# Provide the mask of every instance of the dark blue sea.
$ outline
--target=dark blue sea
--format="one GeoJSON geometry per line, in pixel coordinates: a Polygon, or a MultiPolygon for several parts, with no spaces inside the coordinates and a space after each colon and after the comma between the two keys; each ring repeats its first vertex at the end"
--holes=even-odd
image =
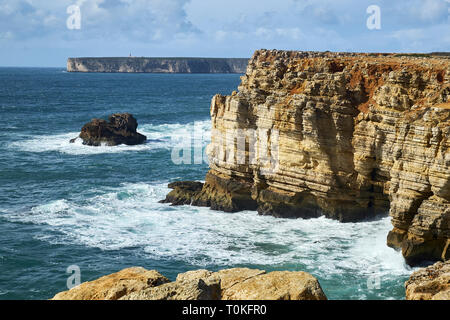
{"type": "Polygon", "coordinates": [[[0,299],[48,299],[67,288],[67,268],[74,265],[80,268],[82,283],[133,265],[156,269],[173,280],[179,272],[202,268],[213,270],[241,266],[270,270],[300,270],[309,272],[318,278],[329,299],[404,299],[404,283],[412,271],[404,263],[400,253],[386,247],[386,236],[391,226],[389,217],[365,222],[344,224],[324,218],[304,220],[280,219],[259,215],[255,212],[227,213],[189,206],[174,207],[157,202],[166,196],[168,182],[180,180],[203,180],[208,168],[207,162],[177,165],[172,160],[173,146],[188,142],[196,127],[203,135],[201,146],[205,147],[210,139],[209,109],[211,99],[216,93],[229,94],[240,84],[240,74],[125,74],[69,73],[57,68],[0,68],[0,299]],[[85,146],[78,140],[72,145],[68,141],[77,136],[82,126],[93,118],[106,118],[114,112],[130,112],[139,121],[138,131],[148,136],[147,143],[139,146],[95,147],[85,146]]]}

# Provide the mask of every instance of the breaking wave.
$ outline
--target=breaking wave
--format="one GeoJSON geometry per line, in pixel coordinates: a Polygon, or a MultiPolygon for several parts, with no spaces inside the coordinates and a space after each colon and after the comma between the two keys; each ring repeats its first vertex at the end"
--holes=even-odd
{"type": "Polygon", "coordinates": [[[132,151],[149,151],[159,149],[169,149],[174,145],[184,141],[189,142],[186,138],[193,135],[195,130],[202,133],[203,139],[203,144],[207,144],[210,140],[211,120],[205,120],[182,124],[178,123],[172,124],[161,124],[157,125],[149,124],[140,125],[137,131],[147,136],[147,140],[144,144],[132,146],[123,145],[115,146],[103,146],[95,147],[83,145],[81,139],[78,138],[73,144],[68,141],[78,136],[79,132],[74,132],[52,135],[37,135],[10,143],[8,147],[18,150],[28,152],[58,152],[73,155],[82,155],[129,152],[132,151]]]}
{"type": "Polygon", "coordinates": [[[158,203],[169,191],[165,184],[138,184],[124,184],[117,188],[106,189],[101,194],[85,199],[81,195],[75,199],[61,199],[34,207],[27,213],[7,213],[8,220],[47,225],[59,233],[42,234],[43,239],[54,243],[64,243],[71,242],[105,250],[115,250],[130,247],[141,247],[146,254],[157,259],[170,259],[181,260],[196,265],[236,265],[240,264],[273,265],[300,263],[321,274],[326,278],[331,278],[337,274],[352,272],[359,274],[375,272],[385,275],[407,275],[412,271],[406,266],[400,253],[386,246],[385,241],[387,233],[391,227],[390,218],[386,217],[377,220],[355,223],[342,223],[322,217],[314,219],[281,219],[268,216],[262,216],[253,211],[245,211],[231,214],[199,207],[185,206],[174,206],[158,203]]]}

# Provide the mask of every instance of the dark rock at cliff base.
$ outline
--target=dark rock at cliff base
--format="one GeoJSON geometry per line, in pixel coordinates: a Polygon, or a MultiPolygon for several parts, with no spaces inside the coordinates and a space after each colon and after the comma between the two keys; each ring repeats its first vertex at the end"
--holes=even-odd
{"type": "Polygon", "coordinates": [[[93,146],[99,146],[103,144],[110,146],[114,146],[122,144],[131,145],[143,144],[147,138],[136,131],[138,125],[136,120],[130,113],[118,113],[109,116],[109,122],[103,119],[93,119],[82,127],[81,132],[79,137],[83,140],[83,144],[93,146]]]}
{"type": "Polygon", "coordinates": [[[450,260],[450,246],[450,60],[440,56],[428,56],[413,54],[377,54],[257,50],[249,62],[237,91],[228,96],[216,95],[211,100],[211,142],[206,150],[210,167],[201,193],[193,199],[192,204],[200,203],[222,211],[257,210],[261,214],[288,218],[292,217],[309,218],[321,215],[341,221],[360,221],[390,212],[393,228],[387,239],[387,245],[400,249],[408,264],[413,265],[426,261],[450,260]]]}
{"type": "Polygon", "coordinates": [[[216,175],[206,174],[205,183],[190,181],[185,181],[175,182],[168,185],[172,190],[161,203],[170,203],[173,205],[184,205],[188,204],[196,206],[209,207],[213,210],[218,210],[228,212],[235,212],[243,210],[257,210],[257,202],[251,197],[251,185],[244,181],[222,178],[216,175]]]}
{"type": "Polygon", "coordinates": [[[203,183],[194,181],[181,181],[179,182],[174,182],[169,184],[168,187],[173,190],[168,194],[165,199],[160,201],[160,203],[170,203],[173,205],[183,205],[190,204],[200,196],[203,187],[203,183]]]}

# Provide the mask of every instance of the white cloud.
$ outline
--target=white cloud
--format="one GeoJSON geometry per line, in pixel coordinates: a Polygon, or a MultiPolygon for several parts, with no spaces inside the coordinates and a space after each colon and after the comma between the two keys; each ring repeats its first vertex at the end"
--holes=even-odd
{"type": "Polygon", "coordinates": [[[130,37],[136,40],[149,41],[169,38],[178,33],[197,32],[187,19],[184,6],[189,0],[72,0],[50,1],[0,0],[0,30],[4,32],[8,30],[16,33],[26,39],[39,37],[44,38],[50,36],[68,36],[65,22],[68,17],[66,10],[69,5],[77,4],[81,7],[82,29],[77,33],[77,38],[93,39],[91,38],[113,39],[130,37]]]}
{"type": "Polygon", "coordinates": [[[259,27],[254,33],[255,36],[260,37],[267,40],[279,39],[280,37],[294,40],[298,40],[302,38],[303,36],[301,30],[298,28],[280,28],[270,29],[262,27],[259,27]]]}
{"type": "MultiPolygon", "coordinates": [[[[0,0],[0,47],[8,43],[8,48],[30,48],[30,58],[33,51],[59,53],[63,62],[67,56],[80,55],[127,55],[131,49],[134,55],[232,56],[249,57],[255,50],[261,48],[273,48],[299,50],[364,51],[441,51],[448,50],[448,31],[449,27],[448,12],[449,4],[443,0],[338,0],[160,0],[0,0]],[[382,12],[382,29],[371,32],[366,28],[367,6],[375,3],[379,4],[382,12]],[[67,6],[77,4],[81,7],[81,30],[67,30],[67,6]]],[[[0,61],[12,60],[14,54],[4,51],[0,55],[0,61]]]]}
{"type": "Polygon", "coordinates": [[[399,30],[392,33],[391,37],[396,39],[397,40],[402,42],[419,41],[423,40],[425,38],[425,34],[423,30],[421,29],[402,29],[404,30],[399,30]]]}
{"type": "Polygon", "coordinates": [[[414,3],[412,7],[412,12],[414,16],[418,17],[421,21],[425,21],[427,22],[439,20],[448,16],[448,4],[443,0],[422,0],[419,5],[414,6],[414,3]]]}
{"type": "Polygon", "coordinates": [[[0,32],[0,39],[7,39],[5,40],[13,39],[14,37],[13,33],[11,31],[7,31],[5,32],[0,32]]]}
{"type": "Polygon", "coordinates": [[[388,36],[394,39],[399,47],[403,48],[403,51],[412,52],[448,51],[450,44],[450,38],[448,35],[448,26],[442,25],[436,25],[425,30],[420,28],[404,29],[396,31],[388,36]],[[435,35],[443,35],[437,37],[435,35]]]}
{"type": "Polygon", "coordinates": [[[0,14],[5,15],[9,15],[13,14],[15,10],[14,6],[14,2],[13,4],[9,3],[0,3],[0,14]]]}

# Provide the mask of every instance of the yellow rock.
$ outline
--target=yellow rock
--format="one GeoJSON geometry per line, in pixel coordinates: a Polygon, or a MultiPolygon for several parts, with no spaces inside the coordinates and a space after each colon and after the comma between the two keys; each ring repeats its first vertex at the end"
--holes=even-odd
{"type": "Polygon", "coordinates": [[[158,272],[154,270],[149,271],[140,267],[135,267],[122,270],[116,273],[110,274],[93,281],[85,282],[67,291],[61,292],[55,295],[52,300],[116,300],[130,293],[144,290],[144,289],[156,286],[169,282],[169,280],[158,272]]]}
{"type": "Polygon", "coordinates": [[[241,82],[238,93],[229,96],[215,95],[211,102],[212,138],[207,150],[210,168],[202,190],[198,191],[192,204],[205,206],[224,211],[254,210],[279,217],[293,217],[308,218],[322,215],[342,221],[359,221],[377,214],[390,212],[394,229],[388,236],[388,246],[401,248],[408,264],[415,264],[423,260],[449,259],[448,241],[450,236],[450,111],[448,107],[450,94],[450,59],[434,56],[417,57],[397,54],[372,54],[259,50],[254,53],[241,82]]]}
{"type": "Polygon", "coordinates": [[[258,275],[237,283],[222,291],[222,300],[325,300],[327,299],[320,286],[319,282],[310,274],[303,272],[274,271],[267,274],[258,275]]]}
{"type": "Polygon", "coordinates": [[[406,292],[406,300],[450,300],[450,262],[438,262],[433,265],[423,269],[421,269],[413,273],[405,284],[406,292]]]}
{"type": "Polygon", "coordinates": [[[178,275],[175,281],[171,282],[156,271],[148,271],[142,268],[130,268],[100,278],[96,280],[84,283],[68,291],[58,293],[52,300],[158,300],[286,300],[327,300],[317,279],[305,272],[299,272],[279,271],[266,274],[264,270],[241,268],[226,269],[215,272],[204,270],[192,270],[178,275]]]}

